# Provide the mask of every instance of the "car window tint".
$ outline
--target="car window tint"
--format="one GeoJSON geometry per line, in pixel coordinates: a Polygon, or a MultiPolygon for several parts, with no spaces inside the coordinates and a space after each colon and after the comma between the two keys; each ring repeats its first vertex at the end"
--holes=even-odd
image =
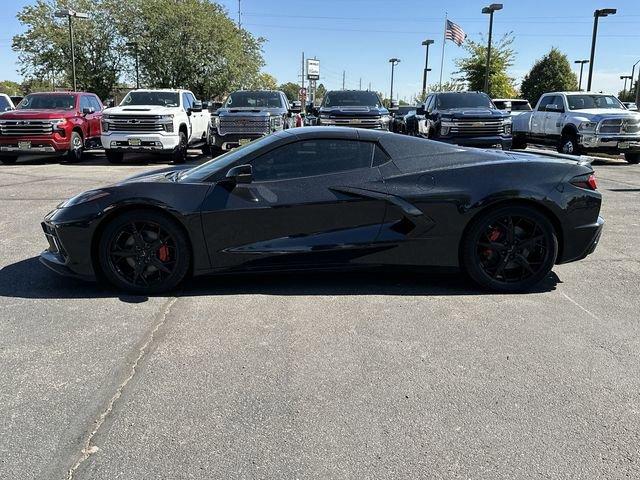
{"type": "Polygon", "coordinates": [[[183,106],[184,110],[187,110],[193,106],[189,97],[186,93],[183,93],[182,96],[183,102],[183,106]]]}
{"type": "Polygon", "coordinates": [[[376,167],[382,165],[386,163],[390,160],[390,158],[380,147],[376,145],[374,149],[373,162],[373,166],[376,167]]]}
{"type": "Polygon", "coordinates": [[[90,104],[94,111],[98,112],[102,110],[102,106],[100,102],[97,98],[98,97],[90,96],[89,99],[90,104]]]}
{"type": "Polygon", "coordinates": [[[0,96],[0,112],[8,110],[11,108],[8,100],[4,96],[0,96]]]}
{"type": "Polygon", "coordinates": [[[369,142],[364,142],[348,140],[318,139],[317,140],[299,141],[281,147],[271,151],[257,158],[251,163],[253,168],[253,176],[255,181],[266,181],[315,176],[338,172],[371,167],[373,152],[373,144],[369,142]]]}
{"type": "Polygon", "coordinates": [[[546,106],[553,103],[552,99],[556,98],[552,95],[547,95],[542,98],[538,107],[539,110],[543,110],[546,106]]]}
{"type": "Polygon", "coordinates": [[[90,102],[90,100],[88,96],[86,95],[82,95],[80,101],[80,110],[83,111],[84,111],[85,108],[93,108],[90,102]]]}

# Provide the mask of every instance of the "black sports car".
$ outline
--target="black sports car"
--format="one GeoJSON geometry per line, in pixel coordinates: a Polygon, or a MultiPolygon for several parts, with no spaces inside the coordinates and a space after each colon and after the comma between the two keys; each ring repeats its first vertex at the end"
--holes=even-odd
{"type": "Polygon", "coordinates": [[[394,266],[434,266],[465,270],[479,285],[502,291],[527,290],[545,277],[555,264],[580,260],[595,249],[604,222],[599,216],[601,200],[591,166],[572,157],[478,150],[380,131],[335,127],[306,127],[274,133],[194,168],[177,167],[140,175],[101,189],[85,192],[63,203],[47,215],[42,225],[50,246],[40,255],[43,263],[57,272],[84,278],[104,278],[120,289],[143,293],[160,292],[177,286],[186,276],[223,272],[304,269],[311,268],[334,269],[394,266]]]}

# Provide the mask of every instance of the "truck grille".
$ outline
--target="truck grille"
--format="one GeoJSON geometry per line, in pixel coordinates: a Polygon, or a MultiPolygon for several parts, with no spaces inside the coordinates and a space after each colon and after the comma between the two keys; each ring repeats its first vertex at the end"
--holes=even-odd
{"type": "Polygon", "coordinates": [[[105,121],[108,125],[108,131],[118,132],[151,133],[160,132],[164,131],[164,124],[169,122],[158,115],[139,116],[131,115],[110,115],[105,121]]]}
{"type": "Polygon", "coordinates": [[[457,119],[452,122],[454,124],[450,129],[450,134],[453,134],[461,136],[492,136],[499,135],[504,133],[504,124],[502,120],[486,120],[464,119],[457,119]]]}
{"type": "Polygon", "coordinates": [[[270,133],[270,118],[258,117],[234,117],[233,118],[219,117],[219,125],[218,130],[221,135],[232,134],[266,134],[270,133]]]}
{"type": "Polygon", "coordinates": [[[636,120],[626,119],[607,119],[600,122],[599,133],[606,134],[634,134],[640,132],[640,121],[636,120]]]}
{"type": "Polygon", "coordinates": [[[322,125],[333,126],[342,126],[362,128],[381,128],[382,124],[380,118],[344,117],[334,117],[329,119],[322,118],[320,121],[322,125]]]}
{"type": "Polygon", "coordinates": [[[48,120],[4,120],[0,122],[0,135],[30,136],[39,135],[51,135],[53,132],[53,123],[48,120]]]}

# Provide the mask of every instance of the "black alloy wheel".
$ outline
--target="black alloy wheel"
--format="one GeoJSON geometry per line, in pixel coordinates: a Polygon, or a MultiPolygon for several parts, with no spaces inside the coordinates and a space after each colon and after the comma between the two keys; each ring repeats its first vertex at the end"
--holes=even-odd
{"type": "Polygon", "coordinates": [[[558,251],[558,245],[554,227],[545,215],[531,207],[502,207],[482,216],[472,225],[464,241],[462,254],[464,266],[472,279],[482,286],[493,290],[509,292],[524,291],[529,289],[546,277],[555,263],[558,251]]]}
{"type": "Polygon", "coordinates": [[[179,141],[172,155],[172,162],[176,164],[181,164],[186,162],[187,158],[188,142],[187,137],[184,131],[179,131],[179,141]]]}
{"type": "Polygon", "coordinates": [[[70,142],[70,148],[67,153],[66,158],[67,162],[72,163],[77,163],[82,161],[84,150],[84,143],[81,135],[77,132],[73,131],[71,135],[70,142]]]}
{"type": "Polygon", "coordinates": [[[176,287],[185,277],[188,271],[191,256],[189,246],[184,233],[173,221],[161,214],[150,211],[132,211],[119,216],[106,227],[100,240],[99,249],[100,266],[105,277],[118,288],[135,293],[151,294],[166,291],[176,287]]]}

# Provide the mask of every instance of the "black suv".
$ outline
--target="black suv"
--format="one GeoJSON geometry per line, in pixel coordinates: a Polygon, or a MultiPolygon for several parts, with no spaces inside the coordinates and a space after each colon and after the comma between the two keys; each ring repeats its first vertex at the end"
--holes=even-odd
{"type": "Polygon", "coordinates": [[[229,150],[276,131],[295,127],[301,125],[300,108],[299,102],[295,102],[290,105],[284,93],[280,91],[260,90],[241,90],[230,94],[222,106],[212,114],[211,129],[209,141],[213,151],[229,150]]]}
{"type": "Polygon", "coordinates": [[[377,93],[371,91],[353,90],[327,91],[320,107],[314,109],[313,114],[317,117],[316,125],[327,126],[341,126],[388,130],[391,119],[389,110],[384,107],[377,93]]]}
{"type": "Polygon", "coordinates": [[[499,146],[506,151],[512,148],[512,121],[509,114],[496,108],[489,96],[481,92],[436,92],[428,95],[423,105],[418,108],[415,115],[409,115],[405,118],[408,134],[421,136],[440,141],[466,146],[486,147],[499,146]]]}

